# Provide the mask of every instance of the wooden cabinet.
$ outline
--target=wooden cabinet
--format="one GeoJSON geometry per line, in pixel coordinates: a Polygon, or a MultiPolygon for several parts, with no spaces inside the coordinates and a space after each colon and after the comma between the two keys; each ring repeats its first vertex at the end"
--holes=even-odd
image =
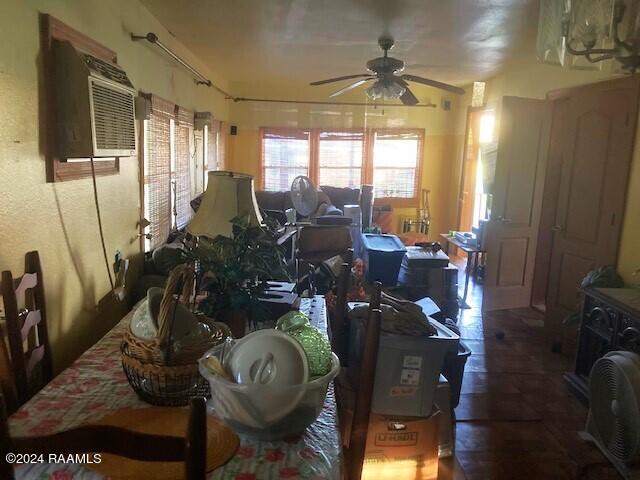
{"type": "Polygon", "coordinates": [[[580,330],[575,368],[574,372],[565,375],[565,379],[581,400],[588,402],[588,378],[592,367],[596,360],[610,351],[619,350],[633,351],[640,354],[640,289],[635,288],[588,288],[583,290],[584,298],[581,314],[580,330]]]}

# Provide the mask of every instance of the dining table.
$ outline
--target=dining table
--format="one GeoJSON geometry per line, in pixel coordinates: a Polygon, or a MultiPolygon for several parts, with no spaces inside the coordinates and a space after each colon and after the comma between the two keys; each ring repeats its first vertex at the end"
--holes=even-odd
{"type": "MultiPolygon", "coordinates": [[[[35,436],[49,434],[96,421],[123,408],[147,408],[152,406],[139,398],[130,386],[122,369],[120,349],[121,342],[136,307],[100,340],[57,376],[9,418],[11,436],[35,436]]],[[[241,435],[239,447],[229,462],[207,474],[207,479],[257,480],[264,479],[339,479],[341,471],[341,445],[333,387],[330,383],[322,411],[316,421],[300,435],[280,441],[265,441],[241,435]]],[[[16,466],[15,473],[17,479],[40,480],[95,480],[105,478],[85,464],[54,464],[40,463],[16,466]]],[[[326,335],[327,329],[326,303],[322,296],[301,299],[300,310],[308,315],[312,324],[326,335]]],[[[51,454],[56,452],[53,444],[51,454]]]]}

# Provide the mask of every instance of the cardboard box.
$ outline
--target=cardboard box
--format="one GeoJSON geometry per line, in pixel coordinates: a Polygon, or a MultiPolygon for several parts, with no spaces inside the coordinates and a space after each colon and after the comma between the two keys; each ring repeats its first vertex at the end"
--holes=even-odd
{"type": "Polygon", "coordinates": [[[430,417],[393,417],[375,414],[371,413],[368,431],[362,480],[410,480],[414,479],[427,480],[436,480],[438,475],[438,468],[439,424],[441,414],[437,409],[430,417]]]}

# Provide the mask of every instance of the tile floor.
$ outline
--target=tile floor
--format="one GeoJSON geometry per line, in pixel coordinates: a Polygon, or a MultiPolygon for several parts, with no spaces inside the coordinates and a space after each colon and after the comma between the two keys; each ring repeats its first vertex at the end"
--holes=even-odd
{"type": "Polygon", "coordinates": [[[577,433],[584,428],[587,410],[568,390],[562,378],[562,373],[572,369],[573,359],[565,355],[552,353],[541,329],[542,315],[531,309],[521,309],[481,314],[482,286],[470,285],[467,302],[472,308],[461,311],[458,322],[463,340],[473,352],[466,365],[460,403],[456,410],[456,447],[455,458],[440,462],[440,479],[467,480],[522,479],[575,479],[604,480],[621,478],[595,446],[581,440],[577,433]],[[503,340],[497,339],[496,332],[504,332],[503,340]]]}

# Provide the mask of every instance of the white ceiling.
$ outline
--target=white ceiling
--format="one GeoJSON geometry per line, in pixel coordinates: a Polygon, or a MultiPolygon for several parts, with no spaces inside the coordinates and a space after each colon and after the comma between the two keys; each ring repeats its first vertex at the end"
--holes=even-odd
{"type": "Polygon", "coordinates": [[[408,72],[459,85],[486,78],[496,71],[534,29],[537,18],[537,0],[191,0],[141,0],[144,5],[182,42],[215,71],[231,82],[307,82],[331,77],[364,72],[366,61],[381,54],[376,41],[382,33],[389,33],[396,39],[396,45],[390,54],[405,61],[408,72]]]}

